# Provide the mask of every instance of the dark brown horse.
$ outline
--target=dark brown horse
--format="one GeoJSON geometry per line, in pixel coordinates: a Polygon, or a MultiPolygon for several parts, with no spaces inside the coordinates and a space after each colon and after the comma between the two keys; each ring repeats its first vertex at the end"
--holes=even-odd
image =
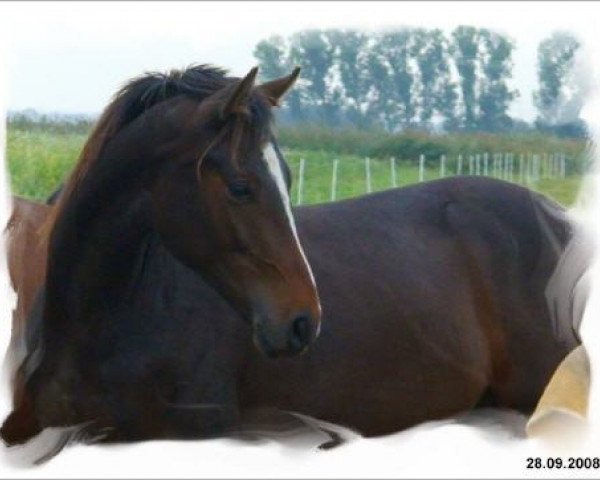
{"type": "MultiPolygon", "coordinates": [[[[159,233],[152,232],[143,248],[128,252],[135,267],[135,289],[123,293],[135,310],[82,332],[72,341],[86,349],[77,368],[79,383],[59,381],[75,369],[59,347],[54,371],[34,366],[39,379],[52,387],[34,396],[37,429],[29,429],[31,411],[17,409],[4,424],[1,435],[9,443],[23,442],[48,425],[71,426],[89,421],[85,428],[107,441],[158,438],[205,437],[239,431],[246,413],[267,407],[300,413],[350,427],[366,435],[380,435],[482,406],[495,406],[531,412],[558,363],[579,342],[569,319],[552,317],[544,289],[570,236],[570,225],[563,210],[539,195],[512,184],[483,178],[465,177],[437,181],[330,204],[295,209],[298,231],[319,286],[324,318],[320,337],[301,357],[269,359],[252,347],[252,330],[205,280],[176,258],[159,233]],[[58,408],[67,398],[71,411],[58,408]]],[[[47,318],[35,308],[28,322],[31,350],[47,318]]],[[[161,96],[153,98],[159,105],[182,86],[166,81],[161,96]]],[[[42,306],[50,288],[48,278],[38,303],[42,306]]],[[[71,294],[89,295],[89,285],[71,294]]],[[[85,313],[94,320],[95,308],[85,313]]],[[[51,248],[49,259],[59,253],[51,248]]]]}
{"type": "MultiPolygon", "coordinates": [[[[285,168],[272,133],[271,109],[297,78],[298,68],[289,76],[254,87],[256,68],[241,80],[224,76],[220,70],[200,67],[167,77],[153,74],[130,82],[107,108],[87,144],[52,214],[44,288],[33,315],[41,317],[43,325],[29,344],[27,357],[20,369],[24,386],[16,390],[14,419],[27,418],[29,436],[42,426],[63,425],[66,418],[95,420],[95,414],[77,404],[77,396],[62,395],[61,404],[49,404],[45,399],[60,391],[87,391],[90,382],[102,382],[101,372],[90,372],[87,367],[107,359],[119,346],[120,331],[126,331],[138,322],[152,322],[152,303],[158,300],[153,296],[138,302],[138,289],[144,290],[145,260],[156,237],[183,264],[203,276],[253,326],[255,343],[268,355],[298,354],[319,334],[320,306],[314,280],[297,236],[287,193],[285,168]],[[173,83],[182,91],[168,92],[173,83]]],[[[165,322],[172,313],[163,311],[165,322]]]]}

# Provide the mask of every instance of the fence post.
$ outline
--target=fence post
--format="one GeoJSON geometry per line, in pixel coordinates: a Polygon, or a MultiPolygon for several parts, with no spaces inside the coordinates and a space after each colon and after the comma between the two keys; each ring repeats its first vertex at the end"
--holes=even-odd
{"type": "Polygon", "coordinates": [[[304,173],[305,163],[305,159],[301,157],[299,165],[298,181],[297,196],[297,205],[302,205],[303,195],[304,173]]]}
{"type": "Polygon", "coordinates": [[[563,169],[562,166],[562,155],[561,153],[557,153],[556,156],[556,176],[561,178],[563,169]]]}
{"type": "Polygon", "coordinates": [[[509,181],[511,181],[512,182],[514,178],[513,171],[514,173],[514,153],[510,152],[512,153],[509,153],[509,181]]]}
{"type": "Polygon", "coordinates": [[[547,174],[546,163],[546,158],[547,158],[545,153],[541,153],[543,154],[540,154],[540,178],[546,178],[547,174]]]}
{"type": "Polygon", "coordinates": [[[462,173],[462,163],[463,159],[461,154],[459,154],[457,158],[457,175],[461,175],[462,173]]]}
{"type": "Polygon", "coordinates": [[[335,201],[336,197],[337,181],[338,159],[334,159],[333,162],[332,172],[331,187],[331,193],[330,195],[331,201],[335,201]]]}
{"type": "Polygon", "coordinates": [[[395,157],[391,157],[390,159],[391,179],[392,187],[395,188],[397,187],[396,170],[395,157]]]}
{"type": "Polygon", "coordinates": [[[487,152],[483,154],[483,172],[484,176],[488,176],[488,154],[487,152]]]}
{"type": "Polygon", "coordinates": [[[565,155],[566,154],[562,153],[560,159],[560,170],[561,178],[565,178],[566,174],[566,160],[565,155]]]}
{"type": "Polygon", "coordinates": [[[365,157],[365,165],[366,183],[366,187],[367,193],[371,193],[371,178],[370,165],[370,161],[369,157],[365,157]]]}
{"type": "Polygon", "coordinates": [[[469,175],[473,175],[474,173],[474,160],[473,155],[469,155],[469,175]]]}
{"type": "Polygon", "coordinates": [[[497,157],[497,164],[496,177],[500,179],[504,178],[503,177],[503,154],[498,152],[497,157]]]}
{"type": "Polygon", "coordinates": [[[425,158],[424,154],[421,154],[419,160],[419,182],[423,182],[424,180],[424,168],[425,158]]]}
{"type": "Polygon", "coordinates": [[[445,155],[441,155],[440,160],[440,176],[441,178],[445,177],[445,162],[446,158],[445,155]]]}
{"type": "Polygon", "coordinates": [[[476,175],[480,175],[481,173],[481,161],[480,163],[481,158],[480,154],[476,154],[475,156],[476,166],[476,175]]]}
{"type": "Polygon", "coordinates": [[[524,179],[524,155],[522,152],[519,157],[519,182],[521,182],[522,183],[524,179]]]}
{"type": "Polygon", "coordinates": [[[502,178],[502,153],[497,153],[495,156],[495,174],[496,178],[502,178]]]}
{"type": "Polygon", "coordinates": [[[504,162],[503,177],[501,177],[505,180],[508,180],[509,176],[509,153],[507,152],[505,152],[503,156],[504,158],[504,162]]]}
{"type": "Polygon", "coordinates": [[[562,177],[563,170],[562,163],[562,153],[558,153],[556,154],[557,170],[557,177],[562,177]]]}

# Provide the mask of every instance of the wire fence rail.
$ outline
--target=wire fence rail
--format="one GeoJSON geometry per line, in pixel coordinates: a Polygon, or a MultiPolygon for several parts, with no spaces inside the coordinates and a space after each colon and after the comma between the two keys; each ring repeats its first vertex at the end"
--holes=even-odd
{"type": "Polygon", "coordinates": [[[293,201],[297,205],[307,203],[306,199],[310,196],[310,203],[335,200],[414,183],[452,176],[469,175],[488,176],[508,181],[531,185],[548,178],[565,178],[568,173],[568,159],[562,151],[552,153],[520,153],[479,153],[449,157],[442,155],[437,158],[428,158],[421,154],[418,159],[399,159],[392,157],[386,160],[375,160],[370,158],[346,160],[341,161],[335,158],[325,161],[308,161],[301,157],[295,166],[297,177],[293,201]]]}

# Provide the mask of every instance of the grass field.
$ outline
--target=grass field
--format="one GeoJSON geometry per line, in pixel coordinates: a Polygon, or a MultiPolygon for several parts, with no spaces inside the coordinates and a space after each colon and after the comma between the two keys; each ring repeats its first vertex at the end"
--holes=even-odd
{"type": "MultiPolygon", "coordinates": [[[[9,128],[7,134],[7,154],[8,168],[13,193],[25,197],[43,201],[61,182],[72,167],[87,137],[83,132],[28,130],[9,128]]],[[[332,169],[334,158],[339,160],[336,199],[348,198],[366,193],[367,187],[364,156],[353,155],[346,153],[288,148],[283,144],[284,151],[294,177],[294,185],[292,191],[292,201],[297,204],[298,198],[297,181],[300,159],[304,158],[305,162],[302,203],[306,204],[330,201],[331,195],[332,169]]],[[[537,182],[526,186],[548,195],[564,205],[569,206],[576,200],[582,176],[573,172],[565,178],[542,178],[537,182]]],[[[390,162],[388,158],[372,158],[370,165],[372,192],[392,187],[390,162]]],[[[419,181],[417,157],[408,160],[398,161],[396,165],[396,182],[399,187],[419,181]]],[[[440,173],[439,164],[433,162],[425,169],[425,180],[438,178],[440,173]]]]}
{"type": "Polygon", "coordinates": [[[9,176],[13,194],[36,200],[44,200],[63,180],[74,164],[88,135],[80,133],[63,133],[59,134],[41,131],[30,131],[7,129],[7,160],[9,176]]]}
{"type": "MultiPolygon", "coordinates": [[[[305,158],[303,194],[301,203],[306,204],[331,201],[333,158],[339,159],[338,168],[338,179],[335,198],[339,200],[367,193],[365,158],[352,155],[334,155],[327,152],[321,152],[294,150],[283,150],[295,180],[298,176],[300,159],[305,158]]],[[[512,180],[534,190],[541,192],[566,206],[572,205],[576,199],[581,184],[582,176],[578,174],[571,174],[564,178],[542,178],[538,181],[530,183],[518,181],[516,172],[512,180]]],[[[378,191],[392,187],[391,165],[389,159],[372,159],[370,163],[371,191],[378,191]]],[[[400,187],[419,182],[418,161],[413,160],[396,163],[396,185],[400,187]]],[[[440,178],[439,164],[435,163],[427,166],[424,173],[424,181],[440,178]]],[[[295,181],[291,194],[292,202],[298,203],[298,182],[295,181]]],[[[452,164],[448,165],[445,177],[453,174],[452,164]]]]}

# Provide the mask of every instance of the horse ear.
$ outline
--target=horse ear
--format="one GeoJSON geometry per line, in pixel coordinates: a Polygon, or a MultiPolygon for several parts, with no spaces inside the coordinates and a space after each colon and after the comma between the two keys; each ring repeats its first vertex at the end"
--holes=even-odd
{"type": "Polygon", "coordinates": [[[300,71],[300,67],[296,67],[290,75],[264,83],[257,87],[269,100],[273,106],[279,106],[279,101],[295,82],[299,75],[300,71]]]}
{"type": "Polygon", "coordinates": [[[245,107],[245,103],[254,85],[256,77],[258,71],[258,67],[254,67],[250,71],[241,81],[235,85],[232,92],[228,94],[228,95],[223,102],[221,110],[220,109],[221,118],[226,118],[232,114],[237,113],[245,107]]]}

